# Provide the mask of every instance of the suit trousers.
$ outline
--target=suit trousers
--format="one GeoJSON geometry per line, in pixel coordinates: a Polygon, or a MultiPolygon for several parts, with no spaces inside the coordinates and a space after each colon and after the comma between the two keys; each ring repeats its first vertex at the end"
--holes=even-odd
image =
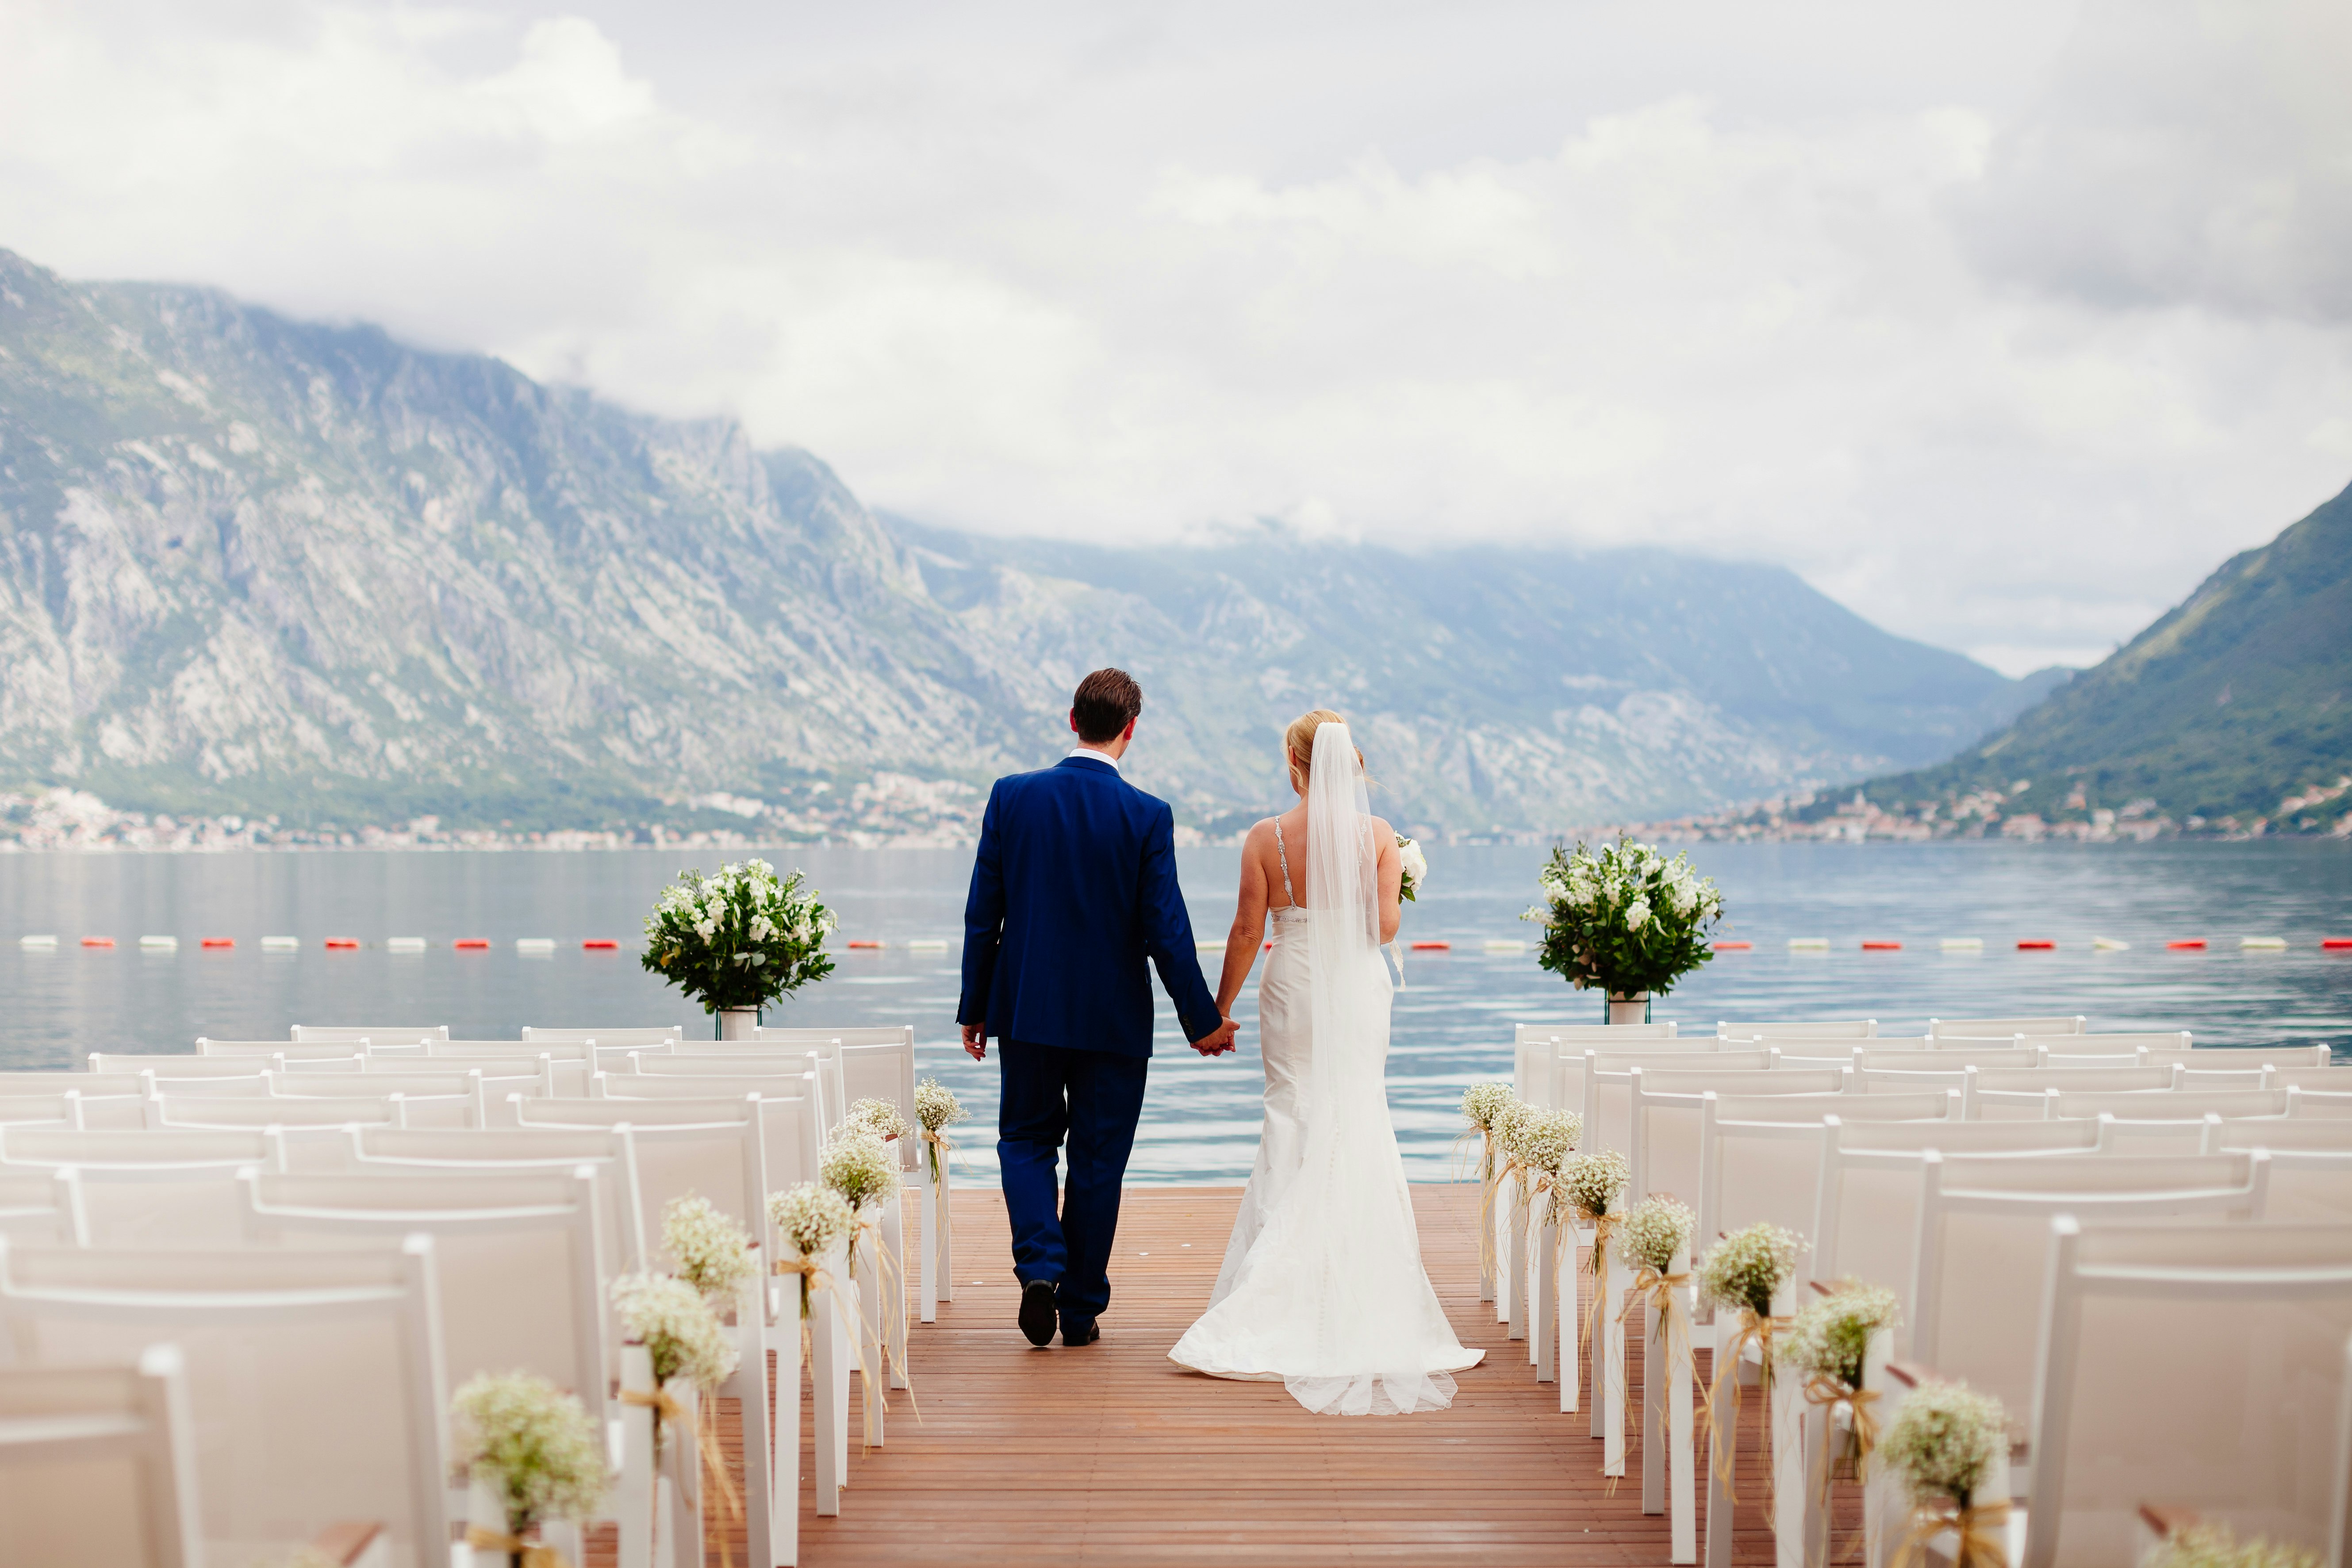
{"type": "Polygon", "coordinates": [[[1057,1309],[1064,1329],[1092,1323],[1110,1300],[1107,1271],[1115,1237],[1122,1185],[1144,1095],[1149,1058],[1002,1040],[999,1158],[1019,1280],[1055,1283],[1057,1309]],[[1057,1194],[1057,1158],[1067,1138],[1067,1181],[1057,1194]]]}

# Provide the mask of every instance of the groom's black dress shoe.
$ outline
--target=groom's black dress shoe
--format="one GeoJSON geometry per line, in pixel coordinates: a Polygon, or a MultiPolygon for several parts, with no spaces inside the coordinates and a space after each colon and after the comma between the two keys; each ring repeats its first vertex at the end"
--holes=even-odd
{"type": "Polygon", "coordinates": [[[1082,1325],[1073,1324],[1064,1328],[1064,1346],[1073,1348],[1091,1344],[1101,1338],[1098,1324],[1090,1321],[1082,1325]]]}
{"type": "Polygon", "coordinates": [[[1019,1328],[1033,1346],[1043,1348],[1050,1343],[1055,1332],[1057,1316],[1055,1284],[1047,1281],[1033,1280],[1024,1283],[1018,1314],[1019,1328]]]}

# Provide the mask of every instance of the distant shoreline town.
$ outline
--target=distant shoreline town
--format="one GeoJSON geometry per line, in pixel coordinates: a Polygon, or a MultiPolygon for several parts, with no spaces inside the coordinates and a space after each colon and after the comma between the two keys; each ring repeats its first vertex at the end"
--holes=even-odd
{"type": "MultiPolygon", "coordinates": [[[[91,793],[63,787],[0,795],[0,854],[58,850],[210,853],[299,849],[560,851],[662,848],[748,850],[766,847],[959,848],[976,843],[984,796],[972,784],[883,773],[835,793],[819,784],[788,806],[726,794],[693,796],[676,803],[683,821],[645,823],[629,828],[457,827],[429,815],[386,825],[292,824],[276,816],[198,816],[119,810],[91,793]]],[[[1629,836],[1663,842],[1888,842],[1966,841],[2119,843],[2172,839],[2242,840],[2270,837],[2352,838],[2352,812],[2317,822],[2304,814],[2352,792],[2351,776],[2286,797],[2272,817],[2171,817],[2147,798],[2112,808],[2092,805],[2078,790],[2055,815],[2002,809],[2013,792],[1978,790],[1947,801],[1891,807],[1870,802],[1863,792],[1808,792],[1671,818],[1548,831],[1414,829],[1433,845],[1537,845],[1629,836]]],[[[1239,844],[1231,813],[1209,829],[1180,823],[1175,831],[1179,847],[1239,844]]]]}

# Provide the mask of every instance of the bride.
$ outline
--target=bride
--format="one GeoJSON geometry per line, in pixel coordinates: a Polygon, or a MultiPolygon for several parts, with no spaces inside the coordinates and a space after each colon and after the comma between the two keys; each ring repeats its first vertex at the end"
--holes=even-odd
{"type": "Polygon", "coordinates": [[[1384,1090],[1392,985],[1378,948],[1397,931],[1402,868],[1393,830],[1369,813],[1361,758],[1339,714],[1320,709],[1296,721],[1285,734],[1290,777],[1301,805],[1254,827],[1244,848],[1239,902],[1218,999],[1227,1016],[1257,952],[1263,918],[1270,912],[1275,936],[1260,993],[1260,1028],[1266,1082],[1262,1142],[1209,1309],[1169,1353],[1177,1363],[1217,1377],[1281,1382],[1315,1413],[1403,1414],[1448,1406],[1456,1373],[1484,1355],[1459,1344],[1421,1265],[1417,1232],[1384,1090]]]}

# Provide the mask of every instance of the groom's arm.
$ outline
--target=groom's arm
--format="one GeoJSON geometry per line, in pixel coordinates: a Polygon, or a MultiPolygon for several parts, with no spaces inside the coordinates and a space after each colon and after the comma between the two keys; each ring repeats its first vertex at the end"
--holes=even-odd
{"type": "Polygon", "coordinates": [[[1004,911],[1002,848],[997,827],[998,791],[992,787],[983,818],[965,913],[966,935],[963,949],[961,985],[957,1017],[963,1029],[966,1048],[977,1057],[984,1055],[987,1030],[986,1015],[996,957],[1001,943],[1004,911]]]}
{"type": "MultiPolygon", "coordinates": [[[[1145,946],[1175,1007],[1186,1038],[1196,1046],[1228,1030],[1200,968],[1195,942],[1176,872],[1173,850],[1172,809],[1164,803],[1157,803],[1157,816],[1147,837],[1139,889],[1145,946]]],[[[1228,1038],[1207,1049],[1223,1049],[1230,1043],[1228,1038]]]]}

